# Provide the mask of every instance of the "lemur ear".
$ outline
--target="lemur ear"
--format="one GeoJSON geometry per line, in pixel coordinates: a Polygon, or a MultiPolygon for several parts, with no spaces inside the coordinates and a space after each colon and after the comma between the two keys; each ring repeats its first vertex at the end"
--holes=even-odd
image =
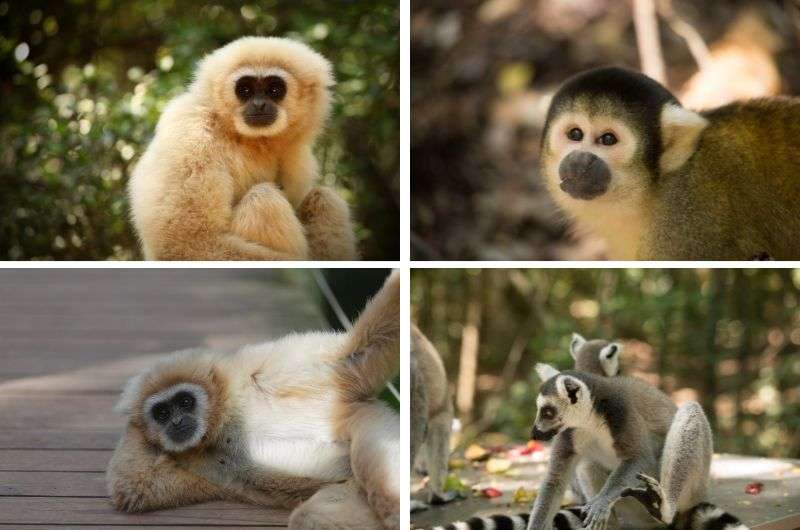
{"type": "Polygon", "coordinates": [[[570,352],[573,358],[577,360],[577,352],[582,345],[586,343],[586,339],[578,333],[573,333],[571,342],[570,347],[570,352]]]}
{"type": "Polygon", "coordinates": [[[349,332],[345,347],[342,353],[344,358],[337,371],[343,391],[347,397],[356,400],[371,397],[381,389],[385,384],[399,369],[400,294],[400,279],[398,271],[394,271],[387,279],[376,295],[369,301],[349,332]]]}
{"type": "Polygon", "coordinates": [[[544,363],[537,363],[535,366],[535,370],[539,377],[543,382],[548,380],[555,376],[561,374],[556,368],[551,365],[544,363]]]}
{"type": "Polygon", "coordinates": [[[699,114],[676,104],[667,104],[662,108],[660,121],[662,141],[662,151],[659,162],[661,173],[667,173],[682,167],[694,153],[701,133],[708,126],[708,121],[699,114]]]}
{"type": "Polygon", "coordinates": [[[622,350],[621,344],[617,343],[611,343],[600,350],[599,355],[599,360],[604,372],[608,376],[614,376],[618,374],[619,370],[619,354],[622,350]]]}
{"type": "Polygon", "coordinates": [[[569,399],[570,403],[574,404],[577,403],[583,385],[579,380],[571,376],[561,376],[556,382],[557,391],[559,396],[564,399],[569,399]]]}

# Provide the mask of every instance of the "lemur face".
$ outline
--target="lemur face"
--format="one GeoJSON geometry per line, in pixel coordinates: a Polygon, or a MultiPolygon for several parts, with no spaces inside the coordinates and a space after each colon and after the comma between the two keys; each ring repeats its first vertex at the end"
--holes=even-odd
{"type": "Polygon", "coordinates": [[[196,446],[205,434],[207,429],[206,415],[209,401],[206,392],[198,385],[191,383],[179,383],[150,396],[144,401],[142,413],[144,417],[150,437],[158,441],[163,449],[170,452],[180,452],[196,446]]]}
{"type": "Polygon", "coordinates": [[[540,441],[548,441],[565,429],[573,427],[580,427],[586,419],[590,406],[589,390],[585,383],[570,375],[558,374],[542,384],[537,400],[537,414],[531,435],[532,439],[540,441]]]}

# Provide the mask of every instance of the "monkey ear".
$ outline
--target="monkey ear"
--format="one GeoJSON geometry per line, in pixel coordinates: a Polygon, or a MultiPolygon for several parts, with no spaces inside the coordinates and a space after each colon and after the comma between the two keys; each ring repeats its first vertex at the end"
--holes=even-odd
{"type": "Polygon", "coordinates": [[[398,271],[394,271],[386,280],[379,292],[369,301],[349,332],[343,355],[343,362],[337,371],[341,388],[345,395],[355,400],[371,397],[385,386],[386,382],[399,370],[400,293],[400,279],[398,271]]]}
{"type": "Polygon", "coordinates": [[[695,152],[700,135],[707,126],[709,122],[699,114],[676,104],[668,104],[663,107],[660,120],[662,141],[662,151],[659,162],[661,173],[668,173],[681,167],[695,152]]]}
{"type": "Polygon", "coordinates": [[[134,411],[134,406],[140,395],[142,385],[145,375],[140,373],[139,375],[132,377],[125,385],[119,400],[113,409],[117,412],[124,415],[131,415],[134,411]]]}
{"type": "Polygon", "coordinates": [[[581,346],[586,343],[586,339],[578,333],[573,333],[571,342],[570,347],[570,352],[573,358],[577,360],[577,353],[581,346]]]}
{"type": "Polygon", "coordinates": [[[614,376],[618,374],[619,370],[619,354],[622,350],[622,345],[618,343],[611,343],[600,350],[599,355],[599,359],[604,372],[608,376],[614,376]]]}
{"type": "Polygon", "coordinates": [[[571,376],[563,376],[557,379],[556,384],[557,391],[559,396],[564,399],[568,399],[573,404],[577,403],[581,393],[584,390],[585,386],[580,380],[571,376]]]}
{"type": "Polygon", "coordinates": [[[539,377],[543,382],[548,380],[555,376],[561,374],[556,368],[549,364],[543,363],[537,363],[535,366],[535,370],[539,377]]]}

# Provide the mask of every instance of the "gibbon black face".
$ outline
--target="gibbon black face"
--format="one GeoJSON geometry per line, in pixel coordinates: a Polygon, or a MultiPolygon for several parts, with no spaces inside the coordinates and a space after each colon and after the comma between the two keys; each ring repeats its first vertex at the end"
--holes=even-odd
{"type": "Polygon", "coordinates": [[[287,90],[287,84],[280,76],[271,75],[266,77],[244,76],[238,79],[235,86],[235,93],[238,99],[244,104],[243,117],[248,126],[258,127],[272,125],[278,117],[278,104],[285,97],[287,90]]]}
{"type": "Polygon", "coordinates": [[[198,385],[186,382],[175,385],[150,396],[145,402],[143,409],[145,421],[152,436],[158,439],[161,446],[168,451],[179,452],[197,445],[205,434],[208,427],[206,422],[209,406],[209,398],[205,391],[198,385]]]}

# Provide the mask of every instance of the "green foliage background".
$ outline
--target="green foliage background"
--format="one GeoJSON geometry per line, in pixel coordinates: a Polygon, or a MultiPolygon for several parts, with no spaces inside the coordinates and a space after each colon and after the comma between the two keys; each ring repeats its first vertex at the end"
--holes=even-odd
{"type": "Polygon", "coordinates": [[[67,1],[0,2],[0,259],[135,259],[141,257],[128,218],[125,186],[131,169],[148,144],[163,106],[186,87],[198,58],[224,44],[243,35],[276,35],[300,39],[322,53],[334,64],[337,77],[333,117],[318,149],[324,183],[336,186],[354,209],[361,251],[365,259],[397,259],[399,252],[399,4],[392,0],[371,1],[279,0],[245,3],[227,1],[201,2],[186,0],[71,0],[67,1]]]}
{"type": "Polygon", "coordinates": [[[463,444],[477,435],[502,435],[517,441],[527,441],[536,409],[535,400],[540,381],[532,369],[536,362],[548,362],[563,370],[574,366],[568,348],[573,331],[589,339],[621,340],[624,346],[621,361],[621,372],[643,377],[677,399],[695,399],[701,403],[715,432],[715,451],[781,457],[800,458],[800,271],[789,269],[481,269],[415,269],[411,277],[412,317],[441,352],[454,390],[462,367],[462,336],[471,307],[479,307],[479,319],[473,320],[479,336],[474,405],[472,411],[458,411],[465,426],[463,444]]]}

